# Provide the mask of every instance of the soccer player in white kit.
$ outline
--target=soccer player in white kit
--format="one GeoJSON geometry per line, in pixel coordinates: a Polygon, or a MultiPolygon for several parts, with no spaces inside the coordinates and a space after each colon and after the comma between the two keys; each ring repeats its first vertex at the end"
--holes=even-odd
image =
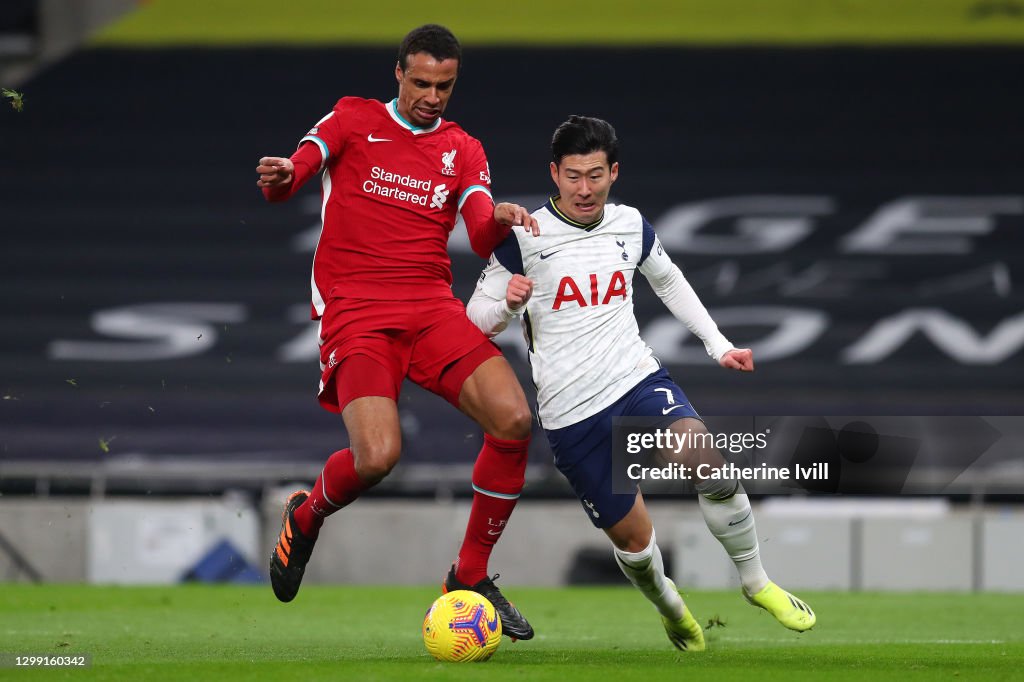
{"type": "MultiPolygon", "coordinates": [[[[737,349],[723,336],[678,267],[668,257],[648,221],[633,207],[607,203],[610,188],[618,176],[618,141],[611,125],[599,119],[574,115],[556,129],[552,141],[551,177],[560,192],[532,214],[539,223],[541,236],[526,238],[513,231],[495,250],[467,307],[468,317],[490,337],[500,333],[511,320],[521,315],[538,399],[538,414],[555,455],[555,464],[569,480],[593,524],[604,531],[613,542],[615,559],[625,575],[659,611],[668,636],[677,648],[696,652],[705,648],[703,632],[665,572],[653,527],[641,493],[617,494],[612,491],[612,418],[673,416],[675,432],[707,433],[699,415],[641,338],[633,309],[632,285],[636,271],[642,273],[671,312],[703,341],[710,356],[725,368],[748,372],[754,369],[751,349],[737,349]]],[[[708,527],[734,561],[747,600],[771,613],[782,625],[799,632],[813,628],[817,617],[806,603],[772,583],[762,567],[750,503],[739,482],[726,477],[702,479],[697,484],[698,502],[708,527]]],[[[713,447],[682,452],[683,464],[709,463],[719,468],[725,461],[713,447]]]]}

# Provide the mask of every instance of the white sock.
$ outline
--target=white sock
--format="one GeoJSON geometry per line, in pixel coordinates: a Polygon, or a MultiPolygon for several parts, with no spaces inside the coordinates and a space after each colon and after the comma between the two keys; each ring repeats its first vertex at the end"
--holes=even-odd
{"type": "Polygon", "coordinates": [[[634,553],[626,552],[614,547],[615,559],[622,571],[629,580],[656,608],[664,616],[673,621],[679,621],[683,616],[684,602],[673,584],[665,574],[663,560],[653,530],[649,545],[643,550],[634,553]]]}
{"type": "Polygon", "coordinates": [[[770,582],[761,564],[754,520],[748,497],[745,493],[739,492],[725,499],[709,499],[703,495],[697,495],[698,501],[708,529],[717,538],[732,560],[738,571],[741,583],[748,594],[756,594],[770,582]]]}

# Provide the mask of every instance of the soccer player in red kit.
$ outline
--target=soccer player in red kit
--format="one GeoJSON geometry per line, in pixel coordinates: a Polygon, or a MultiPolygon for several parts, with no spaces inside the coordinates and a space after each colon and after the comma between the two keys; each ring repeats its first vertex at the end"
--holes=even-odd
{"type": "Polygon", "coordinates": [[[389,473],[400,457],[401,437],[396,403],[404,377],[449,401],[483,427],[485,440],[473,470],[474,499],[463,545],[443,584],[443,590],[469,589],[487,596],[501,616],[503,632],[516,639],[530,639],[534,633],[526,619],[504,598],[487,573],[487,560],[513,509],[523,485],[532,417],[518,380],[500,352],[466,316],[463,304],[453,295],[447,240],[461,212],[475,253],[486,259],[514,224],[536,232],[538,224],[525,208],[512,204],[492,204],[489,167],[481,144],[452,122],[441,119],[462,63],[459,41],[444,26],[428,25],[410,31],[400,46],[395,72],[399,95],[389,103],[346,96],[308,132],[291,158],[267,157],[260,159],[258,184],[269,201],[286,201],[312,176],[322,171],[323,227],[314,258],[311,280],[313,319],[320,319],[321,405],[342,414],[351,446],[331,455],[311,492],[297,491],[286,502],[281,533],[270,563],[271,584],[280,601],[293,600],[324,518],[347,505],[389,473]]]}

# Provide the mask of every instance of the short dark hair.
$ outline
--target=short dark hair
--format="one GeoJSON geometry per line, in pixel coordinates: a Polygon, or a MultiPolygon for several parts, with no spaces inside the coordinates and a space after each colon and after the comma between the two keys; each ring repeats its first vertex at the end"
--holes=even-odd
{"type": "Polygon", "coordinates": [[[422,52],[429,54],[439,61],[452,58],[456,59],[461,67],[462,59],[461,45],[453,33],[445,27],[437,24],[427,24],[411,30],[401,42],[398,53],[398,64],[404,72],[408,67],[407,59],[408,55],[422,52]]]}
{"type": "Polygon", "coordinates": [[[618,140],[614,129],[610,123],[598,118],[576,115],[572,115],[555,130],[551,142],[552,160],[557,166],[566,155],[586,154],[603,150],[606,154],[609,166],[617,162],[618,154],[618,140]]]}

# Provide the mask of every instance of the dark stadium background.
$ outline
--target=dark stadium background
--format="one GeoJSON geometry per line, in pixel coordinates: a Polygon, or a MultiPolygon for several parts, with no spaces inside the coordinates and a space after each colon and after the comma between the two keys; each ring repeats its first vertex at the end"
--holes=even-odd
{"type": "MultiPolygon", "coordinates": [[[[753,344],[758,365],[752,377],[728,373],[703,356],[694,339],[672,342],[667,365],[704,414],[1018,414],[1022,408],[1024,300],[1018,284],[1024,260],[1021,142],[1024,96],[1012,79],[1024,66],[1020,50],[996,48],[592,48],[519,50],[470,48],[447,116],[485,142],[497,197],[538,205],[549,192],[547,142],[554,127],[573,112],[601,116],[615,124],[623,145],[616,199],[639,207],[658,229],[674,207],[716,200],[731,207],[697,231],[697,239],[749,245],[733,210],[755,219],[785,220],[808,233],[782,249],[760,254],[689,248],[676,231],[662,229],[663,240],[735,344],[753,344]],[[946,237],[963,241],[951,253],[919,245],[941,233],[908,235],[910,251],[849,252],[843,239],[900,202],[916,201],[931,219],[961,221],[946,237]],[[914,310],[954,321],[931,332],[914,331],[875,361],[852,365],[843,354],[884,320],[914,310]],[[758,358],[759,346],[787,314],[809,314],[784,358],[758,358]],[[957,320],[967,327],[977,348],[1000,346],[1004,357],[953,358],[936,340],[954,344],[957,320]]],[[[0,198],[2,230],[0,309],[0,458],[10,463],[255,462],[312,471],[346,440],[340,419],[320,410],[315,400],[317,359],[285,360],[283,354],[313,339],[308,314],[310,252],[293,246],[318,223],[318,188],[313,184],[287,205],[266,205],[255,187],[254,163],[263,154],[289,154],[298,139],[341,95],[393,98],[393,49],[193,49],[79,50],[28,81],[26,112],[0,111],[0,198]],[[180,358],[89,361],[110,347],[82,348],[80,342],[148,347],[174,333],[180,358]],[[157,329],[150,338],[116,337],[96,330],[97,313],[116,309],[157,329]]],[[[442,402],[407,384],[401,403],[405,435],[403,465],[433,485],[434,463],[468,465],[480,442],[475,426],[442,402]]],[[[534,492],[566,492],[549,466],[550,453],[539,430],[530,457],[543,481],[534,492]]],[[[456,294],[467,299],[483,262],[453,248],[456,294]]],[[[637,310],[644,336],[667,312],[638,277],[637,310]]],[[[418,491],[401,466],[382,492],[418,491]]],[[[508,354],[531,396],[528,368],[520,351],[508,354]]],[[[34,485],[30,477],[7,476],[0,486],[12,492],[34,485]]],[[[73,491],[89,484],[85,481],[57,483],[73,491]]]]}

